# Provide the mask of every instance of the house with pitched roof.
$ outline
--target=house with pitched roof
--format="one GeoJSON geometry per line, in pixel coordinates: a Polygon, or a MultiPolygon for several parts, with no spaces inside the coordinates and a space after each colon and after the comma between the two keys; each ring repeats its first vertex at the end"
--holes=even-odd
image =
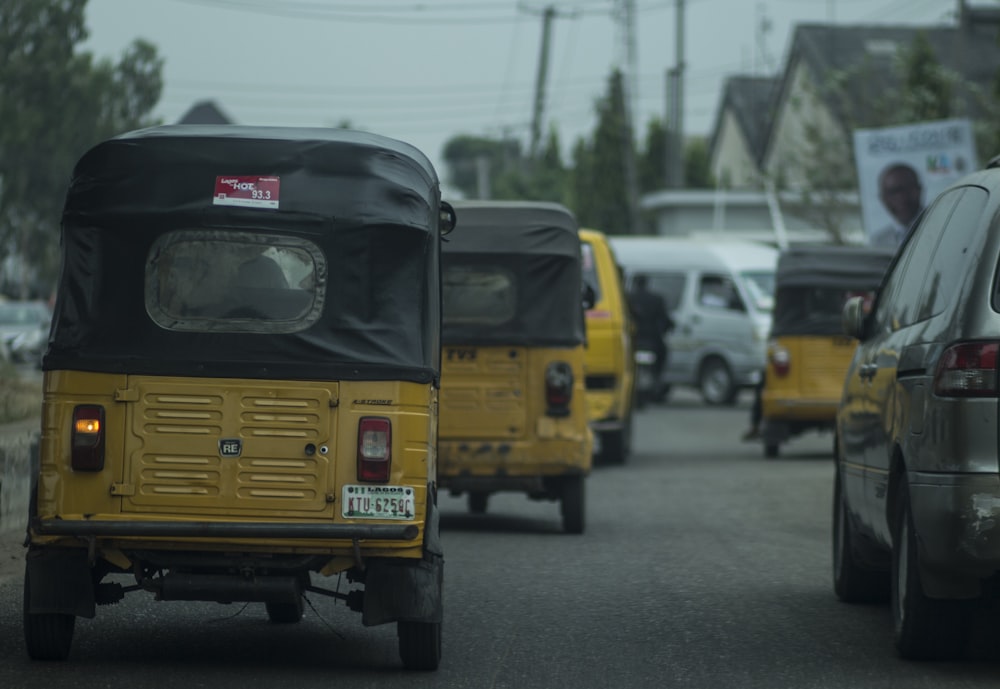
{"type": "MultiPolygon", "coordinates": [[[[892,104],[883,96],[899,88],[900,58],[922,32],[945,71],[956,76],[949,116],[983,120],[993,116],[988,107],[1000,66],[1000,7],[970,7],[965,0],[959,0],[955,25],[915,26],[802,24],[795,28],[781,73],[774,77],[735,75],[726,80],[709,142],[710,168],[722,191],[665,190],[644,195],[641,206],[653,220],[655,231],[662,234],[689,234],[707,229],[759,235],[770,217],[772,233],[785,233],[793,240],[819,236],[829,239],[831,226],[841,227],[843,242],[862,237],[857,193],[843,190],[845,177],[853,177],[853,129],[882,125],[892,104]],[[730,206],[720,212],[720,197],[740,198],[742,206],[730,206]],[[816,189],[816,179],[828,173],[832,190],[816,189]]],[[[984,160],[999,152],[979,152],[984,160]]]]}

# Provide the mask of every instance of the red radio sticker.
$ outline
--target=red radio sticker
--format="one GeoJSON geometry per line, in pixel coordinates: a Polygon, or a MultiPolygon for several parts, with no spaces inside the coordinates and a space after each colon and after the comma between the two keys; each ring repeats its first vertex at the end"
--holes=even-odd
{"type": "Polygon", "coordinates": [[[219,176],[216,178],[213,205],[221,205],[260,208],[279,209],[280,178],[272,176],[219,176]]]}

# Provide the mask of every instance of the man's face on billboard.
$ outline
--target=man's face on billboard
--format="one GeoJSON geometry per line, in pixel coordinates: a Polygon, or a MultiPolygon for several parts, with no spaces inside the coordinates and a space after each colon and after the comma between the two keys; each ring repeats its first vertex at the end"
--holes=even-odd
{"type": "Polygon", "coordinates": [[[880,198],[885,207],[897,222],[905,226],[910,225],[922,208],[922,187],[916,174],[911,168],[899,166],[890,169],[882,175],[880,183],[880,198]]]}

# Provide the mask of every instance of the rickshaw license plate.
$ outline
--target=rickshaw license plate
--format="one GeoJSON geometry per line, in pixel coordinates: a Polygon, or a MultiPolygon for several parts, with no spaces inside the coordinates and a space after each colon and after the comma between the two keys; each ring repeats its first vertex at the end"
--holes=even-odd
{"type": "Polygon", "coordinates": [[[359,519],[391,519],[408,520],[413,519],[415,511],[413,488],[406,486],[388,486],[344,485],[342,493],[342,516],[346,518],[359,519]]]}

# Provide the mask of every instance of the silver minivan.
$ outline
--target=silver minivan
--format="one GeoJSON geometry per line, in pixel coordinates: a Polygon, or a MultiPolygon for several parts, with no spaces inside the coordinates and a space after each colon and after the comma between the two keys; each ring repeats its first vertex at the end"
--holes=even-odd
{"type": "Polygon", "coordinates": [[[775,272],[779,252],[773,247],[753,241],[730,239],[709,240],[643,236],[614,236],[610,240],[628,281],[637,274],[647,274],[649,288],[663,297],[676,327],[667,337],[668,355],[661,388],[665,393],[673,385],[696,387],[709,405],[734,404],[741,389],[757,386],[766,364],[767,338],[771,323],[775,272]]]}
{"type": "Polygon", "coordinates": [[[901,657],[916,659],[952,659],[963,654],[970,625],[970,612],[1000,592],[1000,389],[998,362],[1000,355],[1000,168],[990,167],[953,184],[930,204],[889,267],[874,303],[867,306],[860,296],[847,301],[843,315],[845,332],[860,340],[846,376],[836,421],[836,463],[833,510],[833,582],[837,597],[850,603],[890,598],[895,644],[901,657]]]}

